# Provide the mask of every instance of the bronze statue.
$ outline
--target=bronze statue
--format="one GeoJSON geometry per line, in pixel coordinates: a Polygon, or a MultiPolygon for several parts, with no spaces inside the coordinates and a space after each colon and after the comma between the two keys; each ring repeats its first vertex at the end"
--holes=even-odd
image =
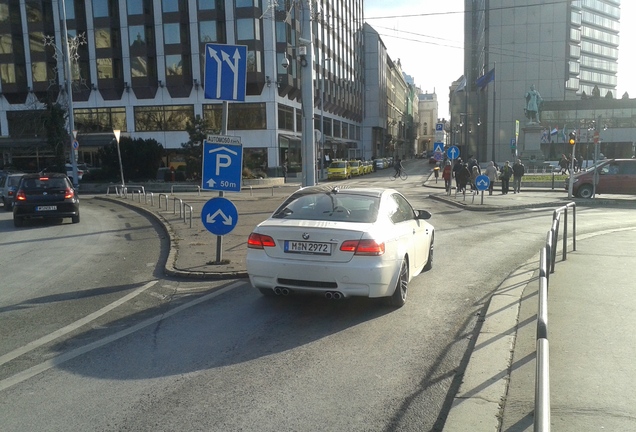
{"type": "Polygon", "coordinates": [[[526,117],[530,119],[530,123],[540,123],[540,117],[541,105],[543,101],[539,93],[535,88],[534,84],[532,84],[529,91],[525,95],[526,104],[526,108],[524,109],[526,117]]]}

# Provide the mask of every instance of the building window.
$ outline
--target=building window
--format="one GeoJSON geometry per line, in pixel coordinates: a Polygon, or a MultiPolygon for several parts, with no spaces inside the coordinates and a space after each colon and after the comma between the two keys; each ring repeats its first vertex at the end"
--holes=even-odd
{"type": "Polygon", "coordinates": [[[93,12],[93,17],[96,18],[105,17],[109,17],[109,5],[110,1],[108,0],[93,0],[92,4],[93,12]]]}
{"type": "Polygon", "coordinates": [[[149,76],[148,63],[148,59],[145,57],[130,57],[131,69],[131,75],[133,78],[138,77],[145,77],[149,76]]]}
{"type": "Polygon", "coordinates": [[[296,131],[298,132],[302,132],[303,130],[302,110],[298,109],[297,111],[296,109],[296,131]]]}
{"type": "Polygon", "coordinates": [[[95,32],[95,45],[96,49],[105,48],[111,48],[111,29],[107,28],[96,28],[94,32],[95,32]]]}
{"type": "Polygon", "coordinates": [[[178,12],[179,10],[179,0],[162,0],[162,10],[164,13],[169,12],[178,12]]]}
{"type": "Polygon", "coordinates": [[[181,44],[180,31],[180,23],[164,23],[163,28],[164,26],[164,44],[168,45],[171,44],[181,44]]]}
{"type": "Polygon", "coordinates": [[[40,53],[45,51],[44,42],[44,36],[43,32],[39,31],[29,32],[29,40],[30,48],[31,52],[40,52],[40,53]]]}
{"type": "MultiPolygon", "coordinates": [[[[228,130],[247,130],[266,129],[266,109],[264,103],[244,103],[240,104],[230,104],[228,108],[228,130]]],[[[217,132],[221,130],[222,105],[217,104],[213,105],[203,105],[203,119],[207,130],[217,132]]]]}
{"type": "Polygon", "coordinates": [[[166,68],[166,76],[182,76],[184,73],[184,69],[183,67],[185,62],[183,56],[179,54],[165,56],[166,68]]]}
{"type": "Polygon", "coordinates": [[[217,34],[217,21],[200,21],[199,24],[199,39],[201,43],[210,43],[218,41],[217,34]]]}
{"type": "Polygon", "coordinates": [[[198,6],[199,10],[215,10],[216,8],[216,0],[199,0],[198,2],[198,6]]]}
{"type": "Polygon", "coordinates": [[[338,138],[342,137],[341,136],[341,122],[338,120],[334,120],[333,123],[333,137],[338,138]]]}
{"type": "Polygon", "coordinates": [[[33,82],[47,82],[49,78],[53,79],[54,77],[53,73],[49,74],[47,70],[47,66],[46,62],[33,62],[31,68],[32,66],[32,72],[33,82]]]}
{"type": "Polygon", "coordinates": [[[158,106],[134,107],[135,125],[135,131],[141,132],[148,131],[182,131],[186,130],[187,123],[194,118],[194,107],[191,105],[158,106]]]}
{"type": "Polygon", "coordinates": [[[278,104],[278,128],[282,130],[294,131],[294,109],[290,107],[284,105],[278,104]]]}
{"type": "Polygon", "coordinates": [[[242,103],[240,104],[232,104],[229,106],[228,121],[228,129],[235,130],[243,129],[247,130],[266,129],[266,108],[264,103],[242,103]]]}
{"type": "Polygon", "coordinates": [[[256,35],[260,35],[259,25],[259,21],[252,18],[240,18],[236,20],[236,24],[237,40],[248,40],[261,39],[256,35]]]}
{"type": "Polygon", "coordinates": [[[141,25],[136,26],[129,26],[129,43],[131,48],[140,48],[145,46],[147,42],[146,37],[145,31],[145,27],[141,25]]]}
{"type": "Polygon", "coordinates": [[[10,34],[0,34],[0,54],[12,54],[13,52],[13,42],[10,34]]]}
{"type": "Polygon", "coordinates": [[[114,77],[113,72],[113,63],[112,59],[108,58],[96,58],[97,67],[97,71],[98,79],[109,79],[114,77]]]}
{"type": "Polygon", "coordinates": [[[115,128],[126,132],[126,113],[124,107],[113,107],[111,108],[74,109],[74,120],[76,129],[84,133],[89,133],[110,132],[115,128]]]}
{"type": "Polygon", "coordinates": [[[236,5],[236,8],[247,7],[258,7],[258,1],[260,0],[237,0],[235,1],[236,5]]]}

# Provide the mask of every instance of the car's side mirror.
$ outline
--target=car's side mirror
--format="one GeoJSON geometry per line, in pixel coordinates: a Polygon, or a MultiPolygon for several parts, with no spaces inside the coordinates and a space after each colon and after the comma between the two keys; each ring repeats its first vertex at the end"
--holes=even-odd
{"type": "Polygon", "coordinates": [[[417,219],[421,219],[426,220],[431,218],[432,217],[431,213],[425,210],[416,210],[417,214],[417,219]]]}

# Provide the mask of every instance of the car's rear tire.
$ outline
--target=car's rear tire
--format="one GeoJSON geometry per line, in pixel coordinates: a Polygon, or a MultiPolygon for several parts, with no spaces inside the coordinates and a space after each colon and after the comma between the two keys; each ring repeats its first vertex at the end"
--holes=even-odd
{"type": "Polygon", "coordinates": [[[578,191],[578,196],[586,199],[591,198],[593,193],[593,189],[592,185],[587,184],[582,186],[581,186],[578,191]]]}
{"type": "Polygon", "coordinates": [[[434,247],[434,236],[433,238],[432,236],[429,250],[429,254],[427,262],[424,267],[424,271],[428,271],[432,269],[433,267],[434,247]]]}
{"type": "Polygon", "coordinates": [[[388,298],[390,306],[397,307],[402,307],[406,302],[407,295],[408,289],[408,282],[409,278],[408,271],[408,262],[405,257],[401,266],[396,285],[395,290],[392,296],[388,298]]]}
{"type": "Polygon", "coordinates": [[[24,224],[24,220],[22,218],[18,217],[14,217],[13,222],[14,220],[14,226],[17,227],[22,227],[24,224]]]}
{"type": "Polygon", "coordinates": [[[12,205],[7,200],[3,198],[3,202],[5,211],[9,211],[12,210],[12,205]]]}
{"type": "Polygon", "coordinates": [[[80,222],[80,216],[79,214],[75,216],[73,216],[71,217],[72,223],[75,224],[80,222]]]}

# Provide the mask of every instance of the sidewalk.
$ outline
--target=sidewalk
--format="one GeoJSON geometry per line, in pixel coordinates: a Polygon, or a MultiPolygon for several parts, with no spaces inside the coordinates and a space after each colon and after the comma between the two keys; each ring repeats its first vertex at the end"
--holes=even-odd
{"type": "MultiPolygon", "coordinates": [[[[577,251],[569,254],[566,262],[557,262],[555,273],[550,276],[549,327],[552,424],[555,431],[611,430],[635,430],[636,411],[631,383],[636,379],[636,349],[630,338],[636,330],[636,304],[630,270],[635,258],[636,229],[577,238],[577,251]]],[[[538,253],[536,258],[512,272],[492,297],[460,386],[443,430],[449,432],[512,431],[531,431],[533,426],[536,325],[538,278],[538,253]]],[[[180,193],[162,201],[162,209],[158,208],[158,194],[154,195],[154,206],[139,201],[112,196],[96,196],[138,209],[156,218],[163,226],[170,239],[170,252],[165,267],[166,275],[207,279],[245,278],[246,240],[253,228],[271,214],[284,198],[301,186],[297,182],[279,187],[248,188],[239,193],[224,194],[237,206],[239,218],[236,228],[222,238],[221,257],[217,257],[217,238],[203,227],[200,214],[202,206],[211,198],[219,196],[218,192],[180,193]],[[188,214],[179,216],[178,198],[193,207],[191,228],[188,214]]],[[[564,192],[533,188],[523,189],[521,194],[485,194],[483,205],[480,196],[446,195],[441,178],[436,185],[432,175],[423,185],[432,198],[470,211],[497,211],[535,207],[559,207],[570,201],[564,192]]],[[[575,200],[586,206],[615,206],[636,208],[636,196],[622,199],[575,200]]]]}

